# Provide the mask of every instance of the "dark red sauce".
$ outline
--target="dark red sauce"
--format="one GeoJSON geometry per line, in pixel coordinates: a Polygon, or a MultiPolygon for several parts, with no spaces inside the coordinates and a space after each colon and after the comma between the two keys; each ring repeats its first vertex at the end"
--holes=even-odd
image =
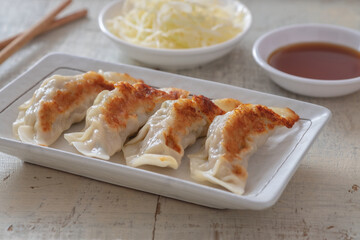
{"type": "Polygon", "coordinates": [[[360,76],[360,52],[354,49],[344,46],[335,44],[319,42],[311,42],[307,43],[301,43],[284,46],[276,50],[269,56],[268,61],[269,64],[279,70],[289,74],[307,78],[310,78],[324,80],[336,80],[354,78],[360,76]]]}

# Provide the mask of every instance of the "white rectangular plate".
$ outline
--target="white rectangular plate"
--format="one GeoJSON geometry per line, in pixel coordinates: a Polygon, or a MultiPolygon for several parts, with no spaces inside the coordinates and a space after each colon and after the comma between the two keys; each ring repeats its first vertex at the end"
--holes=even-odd
{"type": "MultiPolygon", "coordinates": [[[[331,115],[330,111],[323,107],[299,101],[223,84],[132,66],[110,63],[63,54],[55,53],[45,57],[29,70],[3,88],[0,92],[0,150],[6,153],[14,155],[25,161],[87,177],[111,183],[161,195],[215,208],[246,209],[262,209],[272,206],[277,200],[299,165],[301,159],[331,115]],[[239,196],[213,185],[205,185],[196,182],[190,179],[188,153],[197,151],[201,144],[200,140],[186,152],[179,170],[163,169],[154,167],[134,168],[125,165],[122,153],[116,154],[108,161],[88,157],[78,154],[62,137],[50,147],[45,147],[23,143],[15,139],[12,134],[12,124],[17,117],[19,105],[29,99],[44,79],[54,74],[69,75],[79,74],[91,70],[96,71],[100,69],[106,71],[125,72],[137,78],[143,79],[147,84],[157,87],[176,87],[188,90],[193,94],[202,94],[212,99],[228,97],[235,98],[246,103],[256,103],[269,106],[284,107],[289,107],[299,114],[301,118],[292,129],[282,128],[276,131],[267,141],[251,158],[249,164],[249,176],[244,195],[239,196]]],[[[83,126],[83,122],[75,125],[66,132],[79,131],[83,126]]]]}

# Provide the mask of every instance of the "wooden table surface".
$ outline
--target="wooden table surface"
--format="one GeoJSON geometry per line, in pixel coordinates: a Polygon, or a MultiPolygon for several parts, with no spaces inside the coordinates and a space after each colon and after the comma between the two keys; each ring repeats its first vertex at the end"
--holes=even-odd
{"type": "MultiPolygon", "coordinates": [[[[289,24],[312,22],[334,24],[360,30],[360,1],[356,0],[339,1],[323,0],[312,1],[262,0],[243,0],[252,12],[254,19],[251,30],[233,52],[219,60],[198,68],[173,72],[180,74],[229,84],[322,105],[330,109],[333,115],[302,161],[300,166],[277,203],[272,207],[262,211],[213,209],[109,184],[62,172],[26,163],[15,157],[0,153],[0,239],[51,239],[55,238],[68,239],[345,239],[360,239],[360,126],[360,92],[337,98],[313,98],[297,95],[282,89],[273,83],[256,64],[251,55],[251,49],[254,42],[260,35],[272,29],[289,24]]],[[[48,52],[63,52],[108,61],[142,65],[127,58],[100,31],[97,24],[97,17],[101,8],[105,5],[105,1],[95,0],[75,0],[66,13],[86,6],[90,12],[87,18],[37,37],[0,66],[0,87],[17,77],[48,52]]],[[[0,11],[0,38],[4,38],[20,31],[34,23],[42,16],[58,5],[60,1],[36,0],[2,0],[0,11]]]]}

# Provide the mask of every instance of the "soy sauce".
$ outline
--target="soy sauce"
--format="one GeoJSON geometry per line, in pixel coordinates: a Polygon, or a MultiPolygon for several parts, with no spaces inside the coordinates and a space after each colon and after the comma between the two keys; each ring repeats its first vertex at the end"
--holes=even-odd
{"type": "Polygon", "coordinates": [[[268,61],[269,64],[279,70],[292,75],[308,78],[323,80],[336,80],[354,78],[360,76],[360,52],[354,49],[344,46],[335,44],[320,42],[309,42],[307,43],[299,43],[285,46],[276,50],[269,56],[268,61]]]}

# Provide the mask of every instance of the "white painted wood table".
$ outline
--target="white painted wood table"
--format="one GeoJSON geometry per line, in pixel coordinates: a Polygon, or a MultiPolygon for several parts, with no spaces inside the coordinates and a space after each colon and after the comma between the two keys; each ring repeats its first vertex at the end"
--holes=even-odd
{"type": "MultiPolygon", "coordinates": [[[[252,59],[251,50],[254,41],[262,34],[269,30],[288,24],[313,22],[335,24],[360,30],[360,0],[332,1],[327,0],[309,1],[262,0],[254,1],[247,0],[243,2],[252,10],[254,19],[252,28],[244,40],[232,53],[221,59],[202,67],[174,72],[180,74],[224,83],[301,100],[325,106],[332,111],[333,116],[302,161],[300,166],[279,200],[273,207],[262,211],[236,210],[217,210],[105,183],[23,162],[15,157],[0,153],[0,239],[158,239],[360,239],[360,133],[360,92],[343,97],[322,99],[305,97],[288,92],[275,85],[261,70],[252,59]]],[[[27,69],[48,52],[64,52],[106,61],[142,65],[127,58],[101,33],[97,25],[97,16],[106,1],[84,0],[75,0],[67,12],[84,7],[90,9],[88,18],[37,37],[0,66],[0,88],[27,69]]],[[[0,11],[0,39],[4,38],[20,31],[34,23],[57,5],[60,1],[34,0],[2,0],[0,11]]]]}

